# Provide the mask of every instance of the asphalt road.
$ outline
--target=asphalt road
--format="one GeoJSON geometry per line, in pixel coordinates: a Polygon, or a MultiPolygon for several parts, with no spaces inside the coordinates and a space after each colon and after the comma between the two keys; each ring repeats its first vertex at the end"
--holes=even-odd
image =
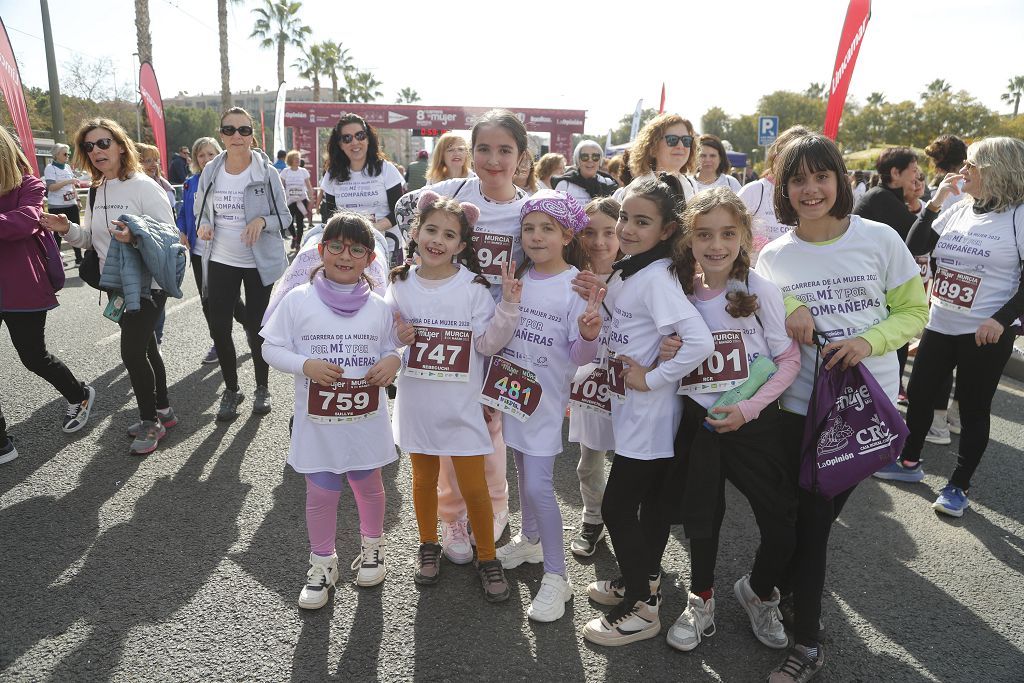
{"type": "MultiPolygon", "coordinates": [[[[154,455],[130,457],[124,430],[137,416],[128,378],[120,363],[117,327],[102,317],[97,294],[71,276],[47,327],[49,348],[99,391],[94,416],[84,431],[67,436],[58,429],[66,404],[51,388],[20,365],[6,334],[0,334],[0,397],[22,457],[0,468],[0,681],[335,680],[381,681],[558,680],[759,680],[782,656],[755,641],[730,585],[749,568],[757,533],[747,504],[731,489],[718,566],[717,634],[688,655],[671,650],[661,637],[621,648],[603,649],[582,641],[581,627],[599,611],[584,597],[587,582],[616,574],[614,557],[606,545],[584,563],[568,557],[576,594],[563,619],[553,624],[532,624],[525,610],[540,584],[541,564],[510,570],[513,599],[501,605],[486,604],[473,569],[444,563],[440,585],[420,588],[412,582],[412,560],[417,543],[407,458],[385,469],[389,577],[380,588],[356,589],[346,563],[358,553],[358,531],[351,492],[343,491],[338,536],[342,581],[331,604],[316,612],[300,611],[295,603],[307,565],[303,480],[285,466],[291,379],[272,372],[275,411],[262,419],[248,412],[228,426],[213,422],[220,386],[219,369],[198,363],[211,344],[190,274],[184,300],[169,301],[164,347],[172,403],[181,420],[154,455]]],[[[1022,466],[1024,385],[1007,379],[995,399],[991,443],[974,485],[971,510],[960,521],[936,516],[929,506],[954,464],[956,447],[927,446],[924,484],[896,485],[869,480],[858,488],[833,531],[824,608],[826,666],[819,681],[1024,681],[1024,507],[1022,466]]],[[[675,532],[666,553],[662,634],[684,607],[688,562],[682,532],[675,532]]],[[[579,523],[580,501],[575,469],[578,450],[569,445],[556,470],[556,487],[567,528],[579,523]]],[[[251,400],[253,374],[246,354],[239,375],[251,400]]],[[[518,503],[512,478],[513,528],[518,528],[518,503]]],[[[246,348],[240,328],[235,343],[246,348]]]]}

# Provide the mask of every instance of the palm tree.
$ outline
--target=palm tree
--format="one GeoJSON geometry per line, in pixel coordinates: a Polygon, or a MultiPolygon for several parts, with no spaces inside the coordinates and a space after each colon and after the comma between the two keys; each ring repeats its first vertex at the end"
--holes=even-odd
{"type": "Polygon", "coordinates": [[[886,99],[884,94],[876,91],[869,94],[867,98],[867,104],[870,106],[880,106],[886,103],[886,99]]]}
{"type": "MultiPolygon", "coordinates": [[[[332,101],[339,101],[339,71],[347,83],[349,77],[354,68],[348,48],[342,48],[342,44],[325,41],[323,45],[324,74],[330,77],[332,85],[332,101]]],[[[340,93],[347,96],[347,91],[344,87],[340,93]]]]}
{"type": "Polygon", "coordinates": [[[926,89],[920,95],[921,100],[928,100],[941,95],[947,94],[951,92],[951,87],[947,82],[942,79],[936,79],[926,85],[926,89]]]}
{"type": "Polygon", "coordinates": [[[221,73],[221,110],[225,111],[231,107],[230,75],[228,45],[227,18],[227,3],[237,4],[241,0],[217,0],[219,44],[221,73]]]}
{"type": "Polygon", "coordinates": [[[293,67],[298,70],[300,78],[311,80],[313,85],[313,101],[318,103],[321,99],[320,90],[320,76],[326,72],[324,61],[324,49],[330,47],[333,43],[327,42],[310,45],[301,56],[294,62],[293,67]]]}
{"type": "Polygon", "coordinates": [[[414,89],[407,87],[402,89],[397,93],[396,102],[401,103],[414,103],[420,101],[420,97],[414,89]]]}
{"type": "Polygon", "coordinates": [[[383,97],[383,93],[379,88],[382,84],[369,72],[357,71],[347,83],[351,102],[368,103],[383,97]]]}
{"type": "Polygon", "coordinates": [[[1007,86],[1007,91],[1001,95],[1001,99],[1005,102],[1013,104],[1013,116],[1016,117],[1018,115],[1019,107],[1024,90],[1024,76],[1017,76],[1010,79],[1007,86]]]}
{"type": "Polygon", "coordinates": [[[135,0],[135,13],[137,36],[137,50],[140,62],[152,62],[152,42],[150,30],[150,21],[148,4],[148,0],[135,0]]]}
{"type": "Polygon", "coordinates": [[[298,1],[278,0],[263,0],[264,6],[253,10],[257,17],[250,38],[260,38],[260,46],[264,48],[277,48],[277,66],[278,84],[285,81],[285,50],[287,45],[300,46],[311,33],[310,27],[303,25],[297,16],[302,3],[298,1]]]}
{"type": "Polygon", "coordinates": [[[826,87],[823,83],[811,82],[803,95],[813,99],[821,99],[825,98],[827,93],[826,87]]]}

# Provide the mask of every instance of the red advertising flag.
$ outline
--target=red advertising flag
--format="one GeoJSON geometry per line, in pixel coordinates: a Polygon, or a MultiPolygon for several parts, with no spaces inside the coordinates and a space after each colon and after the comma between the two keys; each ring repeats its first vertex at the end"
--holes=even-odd
{"type": "Polygon", "coordinates": [[[830,83],[830,89],[824,129],[824,134],[834,140],[836,138],[855,64],[871,12],[871,0],[850,0],[838,48],[837,55],[830,83]]]}
{"type": "Polygon", "coordinates": [[[165,177],[168,173],[168,161],[165,122],[163,105],[157,80],[152,65],[148,62],[143,62],[140,67],[139,84],[139,90],[145,106],[150,124],[153,132],[156,145],[160,153],[162,172],[165,177]]]}
{"type": "Polygon", "coordinates": [[[0,89],[7,104],[22,150],[28,159],[34,173],[39,175],[33,136],[17,64],[2,18],[0,18],[0,89]]]}
{"type": "Polygon", "coordinates": [[[665,98],[666,94],[665,89],[665,84],[663,83],[662,85],[660,103],[659,114],[664,113],[665,105],[665,98]]]}

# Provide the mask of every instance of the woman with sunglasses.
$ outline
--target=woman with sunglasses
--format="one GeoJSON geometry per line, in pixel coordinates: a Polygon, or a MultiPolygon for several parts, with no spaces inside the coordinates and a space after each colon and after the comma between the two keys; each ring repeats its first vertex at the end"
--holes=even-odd
{"type": "Polygon", "coordinates": [[[740,182],[730,175],[731,165],[727,156],[727,151],[719,138],[713,135],[703,135],[699,137],[698,158],[698,171],[693,177],[699,192],[718,186],[726,187],[735,193],[740,191],[740,182]]]}
{"type": "MultiPolygon", "coordinates": [[[[665,113],[657,116],[647,123],[640,131],[630,150],[629,170],[633,177],[633,181],[654,177],[661,172],[672,173],[680,182],[684,198],[687,202],[697,191],[694,181],[688,176],[695,169],[695,158],[692,151],[695,136],[692,124],[677,114],[665,113]]],[[[621,202],[626,193],[628,186],[615,192],[614,198],[621,202]]]]}
{"type": "Polygon", "coordinates": [[[348,114],[341,117],[331,133],[328,144],[328,168],[319,184],[324,195],[321,207],[321,218],[325,223],[336,210],[344,210],[363,215],[381,233],[391,233],[394,239],[389,241],[392,266],[401,254],[402,237],[395,213],[395,205],[403,193],[404,183],[403,175],[394,164],[386,160],[380,148],[376,131],[358,115],[348,114]]]}
{"type": "Polygon", "coordinates": [[[612,195],[618,188],[618,183],[610,176],[598,170],[604,157],[602,145],[592,140],[582,140],[576,147],[573,154],[574,168],[566,174],[550,178],[549,182],[554,183],[554,189],[574,197],[581,206],[586,206],[592,200],[612,195]]]}
{"type": "MultiPolygon", "coordinates": [[[[70,222],[76,223],[80,222],[78,199],[76,189],[78,179],[69,162],[70,147],[62,143],[56,143],[52,149],[53,160],[44,168],[43,179],[47,189],[46,201],[47,209],[50,213],[67,215],[70,222]]],[[[82,250],[75,247],[75,265],[81,264],[82,259],[82,250]]],[[[59,248],[61,241],[60,236],[54,233],[59,248]]]]}
{"type": "MultiPolygon", "coordinates": [[[[117,121],[97,117],[85,122],[74,136],[77,155],[94,180],[82,225],[69,222],[64,215],[43,214],[39,222],[46,228],[62,234],[70,245],[86,249],[95,249],[101,273],[113,239],[126,243],[131,241],[133,235],[116,219],[123,214],[146,216],[168,225],[174,225],[172,209],[165,191],[143,171],[136,145],[117,121]]],[[[121,355],[138,403],[140,422],[129,427],[128,434],[134,438],[130,448],[131,454],[142,455],[154,451],[168,428],[178,423],[170,406],[164,365],[153,329],[166,304],[167,295],[152,280],[149,284],[151,297],[141,299],[139,311],[121,313],[118,321],[121,331],[121,355]]]]}
{"type": "Polygon", "coordinates": [[[269,367],[262,355],[261,323],[274,285],[288,266],[282,233],[292,220],[281,178],[268,157],[253,146],[253,119],[244,108],[233,107],[222,115],[220,132],[225,151],[208,163],[201,172],[194,202],[199,238],[210,241],[203,253],[203,297],[208,300],[209,323],[225,385],[216,419],[229,422],[238,416],[240,403],[245,399],[238,382],[236,353],[231,333],[233,314],[241,289],[245,289],[245,329],[252,356],[256,383],[253,412],[260,415],[270,413],[272,406],[268,385],[269,367]]]}

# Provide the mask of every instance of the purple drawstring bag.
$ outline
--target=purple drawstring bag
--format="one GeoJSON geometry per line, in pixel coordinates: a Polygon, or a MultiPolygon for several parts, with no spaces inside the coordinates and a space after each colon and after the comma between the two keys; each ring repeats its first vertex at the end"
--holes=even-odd
{"type": "Polygon", "coordinates": [[[803,436],[800,481],[800,487],[828,499],[850,488],[898,458],[909,435],[909,431],[901,414],[864,365],[860,363],[843,371],[839,365],[829,370],[819,363],[820,355],[816,360],[814,384],[803,436]]]}

